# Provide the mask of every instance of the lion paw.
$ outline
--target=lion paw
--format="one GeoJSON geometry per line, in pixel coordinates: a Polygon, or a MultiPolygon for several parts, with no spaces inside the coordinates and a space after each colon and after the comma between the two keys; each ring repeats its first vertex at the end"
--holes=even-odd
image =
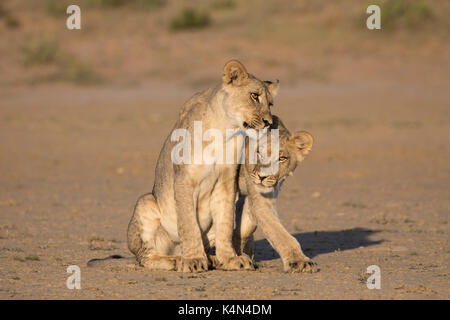
{"type": "Polygon", "coordinates": [[[298,260],[294,261],[290,261],[286,263],[284,268],[285,272],[296,273],[314,273],[318,271],[317,264],[311,260],[298,260]]]}
{"type": "Polygon", "coordinates": [[[255,268],[251,259],[251,258],[246,255],[242,255],[240,256],[236,256],[229,259],[225,262],[223,262],[216,268],[218,269],[231,271],[236,270],[255,270],[255,268]]]}
{"type": "Polygon", "coordinates": [[[216,269],[220,264],[219,260],[217,259],[216,255],[208,255],[209,268],[210,267],[212,269],[216,269]]]}
{"type": "Polygon", "coordinates": [[[205,256],[200,258],[181,258],[181,261],[178,268],[178,271],[185,272],[189,272],[193,273],[198,272],[203,272],[208,270],[208,260],[205,256]]]}

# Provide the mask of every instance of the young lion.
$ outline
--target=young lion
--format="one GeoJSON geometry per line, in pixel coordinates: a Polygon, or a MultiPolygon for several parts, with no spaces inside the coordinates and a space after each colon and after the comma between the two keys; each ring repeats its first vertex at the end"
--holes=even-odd
{"type": "MultiPolygon", "coordinates": [[[[253,256],[253,234],[257,226],[261,227],[269,242],[280,255],[286,272],[316,272],[315,263],[305,256],[300,245],[295,238],[288,233],[279,220],[276,208],[276,202],[280,188],[287,176],[292,174],[296,167],[310,151],[313,143],[313,138],[308,132],[300,131],[291,135],[278,117],[273,116],[273,123],[270,129],[279,129],[279,167],[277,173],[270,175],[264,174],[262,168],[266,166],[260,161],[253,165],[247,160],[245,165],[240,167],[239,184],[240,195],[236,207],[236,227],[233,239],[234,245],[238,253],[242,252],[250,256],[253,256]]],[[[270,153],[270,147],[267,152],[270,153]]]]}
{"type": "MultiPolygon", "coordinates": [[[[138,201],[128,228],[128,247],[142,266],[150,269],[177,270],[185,272],[207,271],[209,265],[205,250],[212,246],[216,246],[216,257],[223,270],[253,269],[252,260],[244,253],[238,256],[235,251],[232,242],[234,223],[235,200],[237,189],[238,164],[195,164],[193,154],[189,155],[190,163],[175,164],[172,160],[172,152],[177,142],[169,136],[165,141],[156,166],[153,193],[142,196],[138,201]]],[[[225,137],[227,130],[253,128],[258,129],[267,127],[273,122],[270,111],[276,91],[277,83],[262,81],[247,72],[244,66],[234,59],[224,66],[222,84],[193,96],[181,110],[179,119],[173,129],[184,129],[194,138],[194,121],[202,121],[203,130],[216,129],[225,137]]],[[[234,145],[235,139],[223,141],[223,146],[241,150],[242,145],[234,145]]]]}

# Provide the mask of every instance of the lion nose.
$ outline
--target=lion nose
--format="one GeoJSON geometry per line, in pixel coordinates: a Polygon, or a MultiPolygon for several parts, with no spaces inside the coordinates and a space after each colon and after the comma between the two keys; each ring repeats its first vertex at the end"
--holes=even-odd
{"type": "Polygon", "coordinates": [[[264,119],[263,120],[264,124],[264,128],[269,128],[271,124],[271,121],[264,119]]]}
{"type": "Polygon", "coordinates": [[[261,182],[262,181],[267,177],[267,175],[263,175],[259,173],[258,176],[261,182]]]}

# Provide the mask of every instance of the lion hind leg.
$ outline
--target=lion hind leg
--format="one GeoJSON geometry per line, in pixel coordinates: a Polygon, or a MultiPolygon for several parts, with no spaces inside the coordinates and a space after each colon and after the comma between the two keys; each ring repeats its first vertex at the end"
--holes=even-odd
{"type": "Polygon", "coordinates": [[[177,270],[177,263],[180,259],[179,257],[172,255],[176,250],[177,246],[171,239],[168,233],[162,226],[160,222],[160,211],[153,194],[146,194],[139,199],[136,205],[133,216],[130,222],[128,230],[128,245],[131,252],[135,254],[138,263],[145,268],[153,270],[177,270]]]}

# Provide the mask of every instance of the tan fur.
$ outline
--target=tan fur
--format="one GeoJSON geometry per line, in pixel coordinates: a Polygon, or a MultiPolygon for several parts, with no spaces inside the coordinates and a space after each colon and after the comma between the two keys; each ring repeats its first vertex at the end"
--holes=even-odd
{"type": "MultiPolygon", "coordinates": [[[[153,192],[140,198],[137,203],[128,228],[128,246],[142,266],[150,269],[177,270],[185,272],[194,272],[205,271],[212,262],[220,268],[226,270],[253,269],[252,260],[245,254],[237,255],[232,244],[238,168],[238,164],[187,164],[175,165],[171,159],[171,152],[176,142],[172,142],[169,135],[165,142],[156,165],[153,192]],[[206,253],[211,246],[216,246],[216,257],[209,261],[206,253]]],[[[214,88],[194,95],[183,107],[174,129],[183,128],[187,129],[193,138],[194,121],[201,120],[203,124],[203,132],[211,128],[220,130],[225,138],[227,129],[262,128],[272,123],[270,108],[277,85],[269,82],[264,82],[247,73],[245,68],[239,61],[233,60],[225,65],[221,83],[214,88]],[[258,99],[252,98],[252,93],[258,93],[258,99]]],[[[235,150],[243,146],[234,145],[235,150]]]]}
{"type": "Polygon", "coordinates": [[[240,194],[237,206],[237,223],[233,239],[234,244],[237,252],[243,252],[249,256],[253,256],[253,234],[257,226],[261,227],[270,243],[280,255],[286,272],[312,272],[316,271],[315,263],[305,256],[298,241],[283,227],[278,217],[276,203],[280,187],[286,177],[294,171],[298,163],[304,159],[311,149],[313,142],[312,136],[304,131],[296,132],[292,136],[277,116],[273,116],[273,123],[271,128],[279,128],[279,143],[280,159],[278,172],[274,175],[261,176],[261,168],[265,165],[247,163],[240,168],[239,185],[240,194]]]}

